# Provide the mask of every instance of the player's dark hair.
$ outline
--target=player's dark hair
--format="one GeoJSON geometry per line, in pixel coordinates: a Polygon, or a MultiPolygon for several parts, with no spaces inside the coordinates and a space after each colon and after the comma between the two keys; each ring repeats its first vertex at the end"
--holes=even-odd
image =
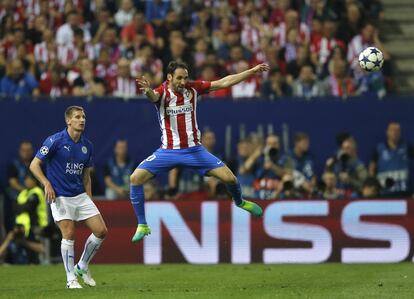
{"type": "Polygon", "coordinates": [[[170,61],[167,67],[167,74],[169,74],[173,75],[176,69],[181,68],[188,70],[188,67],[186,63],[182,62],[174,61],[170,61]]]}
{"type": "Polygon", "coordinates": [[[83,107],[79,106],[69,106],[65,111],[65,119],[67,119],[71,117],[73,112],[76,111],[84,111],[83,107]]]}

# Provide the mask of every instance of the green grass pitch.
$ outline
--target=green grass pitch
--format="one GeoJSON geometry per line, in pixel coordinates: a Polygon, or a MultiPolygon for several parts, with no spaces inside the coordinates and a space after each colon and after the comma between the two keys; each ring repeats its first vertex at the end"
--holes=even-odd
{"type": "Polygon", "coordinates": [[[109,298],[113,299],[124,298],[224,298],[362,298],[414,298],[414,265],[410,263],[390,264],[344,265],[343,264],[330,263],[315,265],[265,265],[261,264],[243,265],[204,265],[166,264],[158,266],[130,265],[92,265],[91,269],[98,287],[78,290],[65,290],[65,275],[62,265],[44,266],[0,266],[0,298],[109,298]]]}

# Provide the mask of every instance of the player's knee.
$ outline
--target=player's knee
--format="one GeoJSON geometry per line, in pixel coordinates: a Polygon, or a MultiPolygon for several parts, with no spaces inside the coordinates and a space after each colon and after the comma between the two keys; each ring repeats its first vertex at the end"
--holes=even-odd
{"type": "Polygon", "coordinates": [[[107,226],[104,226],[95,232],[94,231],[94,235],[98,238],[103,239],[105,239],[106,235],[107,235],[108,231],[106,227],[107,226]]]}
{"type": "Polygon", "coordinates": [[[62,230],[62,238],[68,240],[75,240],[75,228],[67,228],[64,230],[62,230]]]}
{"type": "Polygon", "coordinates": [[[140,177],[139,173],[134,172],[130,177],[130,183],[133,185],[140,185],[142,184],[141,180],[142,182],[141,175],[140,177]]]}

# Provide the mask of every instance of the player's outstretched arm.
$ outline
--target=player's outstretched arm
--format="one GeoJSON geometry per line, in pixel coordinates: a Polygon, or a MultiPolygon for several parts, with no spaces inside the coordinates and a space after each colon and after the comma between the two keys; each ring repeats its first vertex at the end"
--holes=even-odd
{"type": "Polygon", "coordinates": [[[160,98],[160,94],[159,93],[154,91],[151,87],[150,81],[143,76],[140,78],[136,78],[136,82],[138,85],[140,90],[149,98],[151,102],[158,102],[160,98]]]}
{"type": "Polygon", "coordinates": [[[46,199],[50,204],[50,202],[54,202],[56,195],[55,197],[55,192],[50,182],[44,174],[41,166],[42,162],[39,158],[35,157],[32,161],[30,165],[30,170],[33,174],[41,183],[44,187],[45,189],[45,193],[46,199]]]}
{"type": "Polygon", "coordinates": [[[210,91],[212,91],[229,87],[241,82],[247,79],[252,76],[256,75],[269,70],[269,66],[267,64],[263,63],[256,65],[256,66],[245,71],[240,73],[227,76],[221,79],[216,81],[212,81],[211,84],[210,91]]]}

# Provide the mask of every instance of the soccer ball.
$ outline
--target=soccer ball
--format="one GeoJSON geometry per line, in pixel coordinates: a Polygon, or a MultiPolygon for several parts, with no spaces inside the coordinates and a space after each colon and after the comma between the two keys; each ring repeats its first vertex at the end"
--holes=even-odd
{"type": "Polygon", "coordinates": [[[374,47],[368,47],[360,53],[359,58],[359,63],[361,68],[366,71],[371,72],[379,71],[381,69],[384,62],[383,54],[378,48],[374,47]]]}

